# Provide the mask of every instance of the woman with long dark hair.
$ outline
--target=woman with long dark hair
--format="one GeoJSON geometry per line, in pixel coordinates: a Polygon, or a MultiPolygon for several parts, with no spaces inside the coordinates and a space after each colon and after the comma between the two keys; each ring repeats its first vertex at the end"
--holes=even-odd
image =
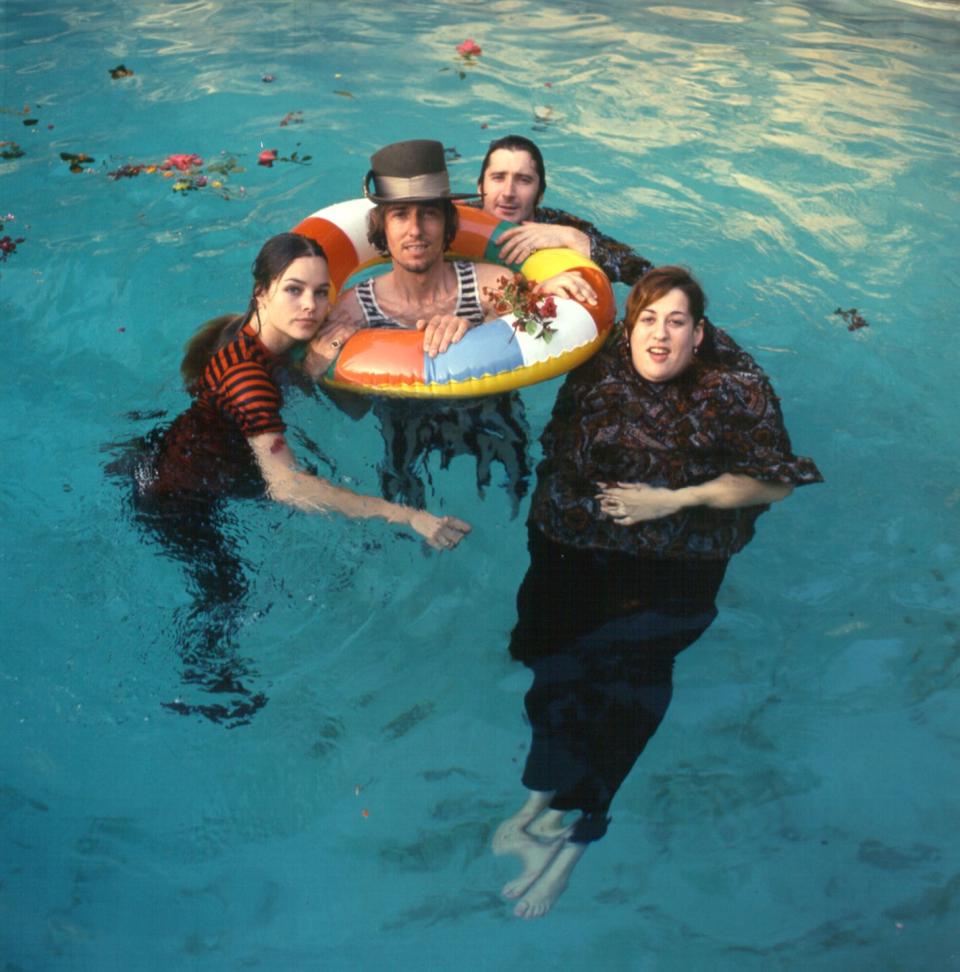
{"type": "Polygon", "coordinates": [[[224,501],[229,497],[267,497],[311,513],[338,513],[355,518],[381,518],[419,533],[431,547],[442,550],[456,546],[470,528],[463,521],[355,493],[301,468],[286,440],[278,379],[292,349],[311,340],[328,316],[330,281],[326,257],[315,240],[287,232],[268,239],[253,264],[253,290],[246,313],[217,318],[203,326],[187,345],[181,371],[194,403],[169,426],[152,434],[135,467],[135,505],[139,521],[157,537],[172,555],[186,564],[193,588],[193,602],[182,627],[181,650],[186,666],[183,678],[229,700],[195,706],[178,699],[167,706],[183,713],[198,713],[233,726],[244,721],[267,700],[242,684],[249,669],[235,654],[234,640],[247,587],[246,572],[235,543],[224,528],[228,514],[224,501]]]}

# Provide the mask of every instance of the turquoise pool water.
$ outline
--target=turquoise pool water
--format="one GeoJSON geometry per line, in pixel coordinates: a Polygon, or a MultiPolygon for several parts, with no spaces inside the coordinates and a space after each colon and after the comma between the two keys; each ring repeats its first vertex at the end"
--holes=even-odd
{"type": "MultiPolygon", "coordinates": [[[[23,240],[0,267],[7,349],[3,357],[3,646],[0,650],[0,969],[23,970],[601,969],[605,970],[936,969],[960,967],[957,731],[958,638],[957,269],[960,4],[945,2],[581,2],[149,2],[80,4],[7,0],[4,10],[0,235],[23,240]],[[399,137],[440,137],[451,150],[453,183],[469,188],[489,139],[511,130],[536,138],[548,158],[548,203],[581,213],[652,259],[692,265],[711,294],[711,315],[762,361],[777,385],[797,451],[814,456],[827,479],[772,511],[727,576],[717,623],[678,663],[675,700],[666,722],[617,798],[610,834],[585,857],[557,908],[544,922],[518,923],[496,893],[515,868],[486,849],[494,825],[518,804],[527,733],[520,713],[528,676],[505,657],[515,591],[526,565],[524,529],[497,477],[481,497],[468,459],[431,467],[430,504],[472,521],[475,533],[452,555],[433,556],[387,529],[239,503],[252,588],[240,644],[270,702],[249,725],[231,731],[160,708],[183,692],[175,636],[189,599],[181,569],[134,531],[120,490],[103,473],[115,444],[185,406],[177,375],[181,344],[199,321],[244,303],[248,266],[261,241],[323,205],[357,196],[370,152],[399,137]],[[113,179],[107,174],[175,154],[195,153],[220,166],[204,187],[179,191],[157,172],[113,179]],[[484,50],[473,65],[459,63],[454,47],[471,36],[484,50]],[[853,331],[836,311],[854,308],[868,324],[853,331]],[[303,160],[257,166],[260,151],[303,160]],[[92,156],[73,173],[60,154],[92,156]]],[[[372,493],[383,444],[371,418],[355,424],[323,402],[295,394],[285,410],[301,455],[315,441],[328,474],[372,493]]],[[[544,426],[557,383],[522,393],[535,434],[544,426]]]]}

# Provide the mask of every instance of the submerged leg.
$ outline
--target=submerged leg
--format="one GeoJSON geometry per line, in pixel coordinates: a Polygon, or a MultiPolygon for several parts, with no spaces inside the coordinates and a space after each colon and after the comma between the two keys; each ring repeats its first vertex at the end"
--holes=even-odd
{"type": "Polygon", "coordinates": [[[136,514],[140,525],[160,542],[167,554],[183,564],[190,582],[192,602],[189,608],[179,613],[176,624],[178,646],[184,665],[182,680],[219,697],[217,702],[189,703],[179,698],[163,704],[165,708],[186,715],[198,714],[214,722],[232,727],[248,723],[255,712],[266,704],[267,698],[261,693],[251,693],[244,683],[254,674],[245,660],[237,656],[235,641],[248,591],[245,565],[225,527],[222,510],[213,502],[178,498],[163,502],[144,503],[136,514]]]}

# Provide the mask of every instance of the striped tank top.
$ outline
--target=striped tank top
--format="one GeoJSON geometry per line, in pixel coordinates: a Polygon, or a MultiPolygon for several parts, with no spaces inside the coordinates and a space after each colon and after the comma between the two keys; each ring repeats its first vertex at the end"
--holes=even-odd
{"type": "MultiPolygon", "coordinates": [[[[457,273],[458,289],[458,299],[453,313],[468,320],[473,327],[484,322],[485,317],[478,291],[478,285],[475,264],[469,261],[455,261],[452,265],[457,273]]],[[[406,328],[406,326],[386,316],[377,303],[374,291],[374,277],[357,284],[355,291],[367,327],[406,328]]]]}

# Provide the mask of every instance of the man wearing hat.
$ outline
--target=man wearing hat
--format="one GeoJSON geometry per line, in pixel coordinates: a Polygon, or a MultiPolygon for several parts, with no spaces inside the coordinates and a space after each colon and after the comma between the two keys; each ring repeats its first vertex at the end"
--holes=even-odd
{"type": "MultiPolygon", "coordinates": [[[[453,201],[475,197],[476,193],[451,193],[443,146],[438,140],[409,140],[388,145],[374,154],[363,187],[364,195],[376,203],[368,218],[368,239],[383,255],[389,255],[394,266],[387,274],[365,281],[343,295],[332,312],[327,325],[310,346],[314,361],[332,358],[339,346],[357,329],[370,326],[416,328],[424,332],[424,350],[433,357],[461,339],[468,329],[497,316],[485,291],[497,289],[505,268],[494,264],[465,261],[445,262],[444,255],[456,235],[459,220],[453,201]]],[[[595,297],[591,288],[578,274],[560,274],[539,288],[544,292],[581,300],[595,297]]]]}
{"type": "MultiPolygon", "coordinates": [[[[497,316],[484,289],[499,290],[499,279],[510,272],[495,264],[443,260],[459,228],[454,201],[476,195],[451,193],[442,142],[414,139],[389,145],[374,154],[362,189],[375,204],[368,217],[368,241],[393,262],[390,272],[364,281],[341,296],[324,326],[311,343],[306,366],[312,374],[322,373],[347,338],[362,327],[416,328],[423,331],[425,352],[434,357],[462,338],[467,330],[497,316]]],[[[512,393],[445,403],[387,399],[373,402],[374,411],[380,421],[386,455],[380,469],[382,495],[422,509],[426,502],[425,485],[420,474],[429,452],[438,451],[445,467],[454,455],[473,454],[477,461],[477,486],[481,494],[490,481],[491,466],[498,461],[507,473],[506,487],[516,510],[527,488],[530,471],[527,449],[527,428],[519,395],[512,393]]],[[[542,292],[581,299],[596,299],[593,290],[578,274],[564,273],[541,285],[542,292]]]]}

